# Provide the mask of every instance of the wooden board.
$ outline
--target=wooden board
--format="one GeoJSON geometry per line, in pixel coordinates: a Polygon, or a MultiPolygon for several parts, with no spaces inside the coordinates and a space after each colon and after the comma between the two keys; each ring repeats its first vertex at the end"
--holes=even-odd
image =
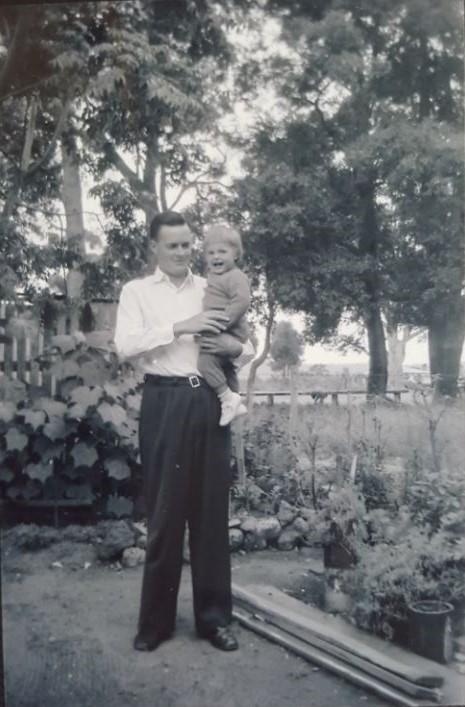
{"type": "Polygon", "coordinates": [[[353,667],[344,662],[337,659],[276,627],[253,618],[241,609],[235,608],[233,612],[234,617],[246,627],[293,652],[303,658],[327,670],[352,683],[402,707],[438,707],[434,703],[409,696],[353,667]]]}
{"type": "Polygon", "coordinates": [[[301,638],[306,635],[310,641],[312,637],[326,644],[328,650],[332,647],[343,650],[347,656],[351,655],[411,683],[430,688],[440,687],[445,682],[439,671],[435,673],[429,665],[426,671],[395,659],[388,655],[381,640],[379,648],[373,647],[349,634],[354,632],[342,632],[332,626],[327,614],[318,610],[306,611],[308,607],[272,587],[261,587],[253,586],[243,587],[233,584],[233,596],[236,603],[250,610],[264,613],[270,622],[301,638]]]}

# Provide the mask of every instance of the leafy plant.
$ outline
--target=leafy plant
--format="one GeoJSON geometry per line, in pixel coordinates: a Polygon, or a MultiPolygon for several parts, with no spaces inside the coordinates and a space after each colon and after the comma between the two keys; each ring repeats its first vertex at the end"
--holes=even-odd
{"type": "MultiPolygon", "coordinates": [[[[68,339],[61,341],[64,351],[53,365],[72,373],[63,380],[60,400],[44,396],[16,404],[0,403],[0,486],[3,497],[17,500],[46,499],[51,500],[76,499],[92,501],[114,515],[130,512],[132,501],[115,501],[121,496],[134,496],[139,470],[137,455],[138,416],[140,405],[140,381],[131,373],[117,381],[105,380],[105,374],[109,378],[111,367],[102,367],[100,385],[91,377],[91,384],[82,383],[89,379],[91,364],[96,355],[95,350],[83,343],[73,345],[68,339]]],[[[97,353],[99,359],[105,361],[105,353],[97,353]]]]}

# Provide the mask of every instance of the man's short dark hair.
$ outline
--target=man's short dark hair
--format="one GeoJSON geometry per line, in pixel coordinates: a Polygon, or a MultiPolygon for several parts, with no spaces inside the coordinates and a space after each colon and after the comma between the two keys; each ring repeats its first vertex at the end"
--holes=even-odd
{"type": "Polygon", "coordinates": [[[157,241],[162,226],[179,226],[186,225],[186,220],[179,212],[171,211],[165,211],[155,215],[150,225],[150,230],[149,235],[151,240],[157,241]]]}

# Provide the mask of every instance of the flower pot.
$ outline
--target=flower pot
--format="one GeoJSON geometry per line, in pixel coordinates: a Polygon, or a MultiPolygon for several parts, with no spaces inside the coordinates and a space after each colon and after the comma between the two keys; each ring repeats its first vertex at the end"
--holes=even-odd
{"type": "Polygon", "coordinates": [[[447,663],[451,661],[453,652],[451,621],[451,614],[453,610],[452,604],[441,601],[426,600],[416,602],[408,607],[409,631],[409,646],[411,650],[423,656],[441,663],[447,663]]]}

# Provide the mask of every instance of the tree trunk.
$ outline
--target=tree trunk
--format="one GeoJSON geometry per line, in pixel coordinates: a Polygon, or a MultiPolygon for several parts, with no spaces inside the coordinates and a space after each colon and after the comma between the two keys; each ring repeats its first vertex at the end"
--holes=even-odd
{"type": "Polygon", "coordinates": [[[250,368],[246,386],[246,404],[250,415],[252,406],[254,385],[258,368],[264,363],[269,353],[271,345],[271,337],[275,316],[275,308],[274,304],[270,303],[269,306],[268,316],[266,321],[265,338],[263,348],[258,357],[252,361],[250,368]]]}
{"type": "Polygon", "coordinates": [[[379,243],[380,235],[377,217],[375,175],[371,173],[360,175],[357,185],[360,201],[360,225],[361,229],[360,242],[361,257],[367,257],[370,266],[364,276],[365,296],[364,316],[368,339],[369,363],[369,371],[367,389],[368,395],[385,395],[387,386],[388,364],[384,328],[381,313],[380,294],[382,290],[379,274],[379,243]]]}
{"type": "Polygon", "coordinates": [[[76,146],[72,138],[69,136],[61,141],[62,163],[63,177],[61,195],[65,211],[66,231],[66,238],[68,245],[76,254],[66,279],[66,287],[67,297],[70,307],[70,326],[71,332],[79,329],[80,306],[82,302],[82,289],[84,277],[79,268],[80,263],[85,254],[85,229],[83,215],[83,203],[81,181],[76,146]]]}
{"type": "Polygon", "coordinates": [[[388,325],[386,329],[388,352],[388,386],[392,389],[398,389],[402,387],[403,383],[403,364],[405,359],[406,347],[409,337],[409,327],[400,327],[397,325],[388,325]]]}
{"type": "Polygon", "coordinates": [[[367,315],[365,319],[365,323],[367,331],[369,356],[369,370],[367,386],[367,393],[370,395],[383,395],[386,393],[388,372],[388,364],[385,337],[383,324],[379,307],[373,306],[371,310],[367,315]]]}
{"type": "Polygon", "coordinates": [[[290,402],[289,425],[289,434],[292,448],[297,449],[297,437],[298,427],[297,423],[298,417],[298,400],[296,376],[296,366],[289,366],[290,386],[290,402]]]}
{"type": "Polygon", "coordinates": [[[458,390],[457,384],[460,371],[460,362],[465,336],[465,303],[458,293],[456,302],[451,306],[438,307],[431,320],[428,330],[428,340],[430,367],[430,372],[436,399],[445,396],[456,397],[458,390]]]}

